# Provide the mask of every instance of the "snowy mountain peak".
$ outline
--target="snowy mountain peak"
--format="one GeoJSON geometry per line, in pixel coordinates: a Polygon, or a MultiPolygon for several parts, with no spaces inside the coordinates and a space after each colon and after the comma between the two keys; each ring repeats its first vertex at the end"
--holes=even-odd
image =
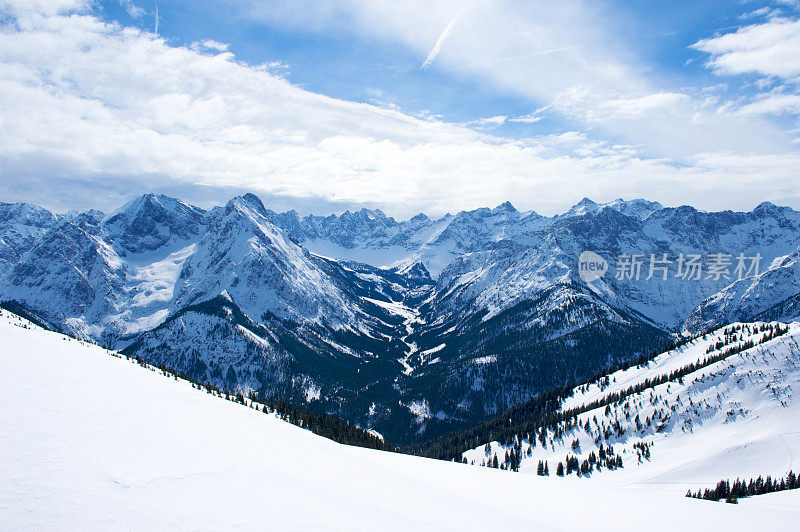
{"type": "Polygon", "coordinates": [[[348,210],[343,213],[338,219],[339,223],[346,226],[357,227],[360,225],[367,227],[387,227],[396,225],[397,223],[393,218],[387,217],[385,213],[378,209],[371,210],[363,207],[362,209],[352,212],[348,210]]]}
{"type": "Polygon", "coordinates": [[[659,202],[652,202],[642,199],[626,200],[619,198],[611,202],[599,204],[590,199],[585,197],[562,216],[583,216],[589,214],[594,214],[604,210],[614,210],[622,214],[643,220],[650,214],[664,208],[659,202]]]}
{"type": "Polygon", "coordinates": [[[613,209],[625,215],[637,218],[643,220],[653,213],[663,208],[663,205],[658,202],[653,202],[642,199],[625,200],[618,198],[612,202],[602,205],[600,209],[613,209]]]}
{"type": "Polygon", "coordinates": [[[785,206],[779,206],[767,201],[765,201],[758,205],[753,211],[754,214],[765,216],[780,217],[794,212],[792,208],[785,206]]]}
{"type": "Polygon", "coordinates": [[[370,209],[363,208],[358,212],[369,218],[374,220],[379,219],[386,219],[387,217],[385,213],[379,209],[374,209],[370,210],[370,209]]]}
{"type": "Polygon", "coordinates": [[[43,226],[57,222],[58,216],[45,209],[33,204],[21,202],[15,203],[8,203],[0,202],[0,226],[7,222],[22,223],[28,225],[43,226]]]}
{"type": "Polygon", "coordinates": [[[121,254],[146,252],[155,250],[168,244],[184,241],[198,237],[204,225],[205,211],[170,197],[151,193],[140,196],[102,220],[103,229],[111,242],[121,254]]]}
{"type": "Polygon", "coordinates": [[[59,222],[60,217],[40,207],[26,203],[0,203],[0,278],[20,260],[24,252],[30,249],[40,237],[59,222]]]}
{"type": "Polygon", "coordinates": [[[492,214],[509,213],[515,213],[519,211],[515,208],[510,201],[507,201],[492,209],[492,214]]]}
{"type": "Polygon", "coordinates": [[[235,209],[256,213],[261,216],[266,218],[269,217],[268,212],[259,197],[252,193],[248,193],[242,196],[238,196],[233,198],[227,203],[225,208],[226,214],[235,209]]]}
{"type": "Polygon", "coordinates": [[[584,197],[582,200],[570,208],[564,216],[583,216],[587,214],[591,214],[595,213],[600,209],[600,205],[595,202],[588,197],[584,197]]]}
{"type": "Polygon", "coordinates": [[[239,306],[244,313],[254,319],[270,313],[284,318],[319,323],[324,321],[336,325],[351,321],[353,314],[350,305],[345,304],[343,295],[328,276],[313,261],[308,252],[294,242],[279,228],[272,224],[270,216],[259,199],[253,193],[230,200],[224,210],[213,211],[208,230],[196,245],[194,252],[183,265],[171,305],[171,314],[185,307],[213,299],[223,292],[239,306]]]}
{"type": "Polygon", "coordinates": [[[163,211],[179,201],[163,195],[152,193],[146,193],[131,200],[118,209],[107,216],[105,222],[119,216],[123,216],[131,218],[146,213],[154,211],[163,211]]]}
{"type": "Polygon", "coordinates": [[[64,217],[69,220],[78,225],[85,226],[99,226],[106,217],[106,214],[101,211],[94,209],[89,209],[91,210],[81,212],[73,211],[68,212],[64,217]]]}

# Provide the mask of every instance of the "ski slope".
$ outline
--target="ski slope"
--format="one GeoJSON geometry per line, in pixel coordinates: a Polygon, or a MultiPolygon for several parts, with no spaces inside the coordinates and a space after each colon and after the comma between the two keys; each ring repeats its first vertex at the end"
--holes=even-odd
{"type": "MultiPolygon", "coordinates": [[[[796,397],[800,389],[800,323],[790,324],[787,334],[766,340],[761,328],[767,324],[739,324],[725,327],[664,354],[641,366],[615,372],[594,383],[578,387],[561,403],[562,411],[590,405],[594,402],[699,362],[730,348],[743,349],[724,359],[693,371],[679,379],[652,386],[614,402],[579,414],[575,426],[565,427],[562,435],[548,429],[546,446],[523,440],[520,472],[536,476],[539,461],[547,460],[551,476],[555,475],[557,464],[570,455],[582,462],[593,452],[598,455],[600,444],[613,448],[623,461],[623,469],[595,471],[580,478],[574,473],[558,481],[610,488],[623,487],[662,493],[670,497],[679,497],[688,491],[713,487],[718,480],[764,476],[783,477],[790,470],[800,470],[800,402],[796,397]],[[651,457],[640,456],[637,446],[648,445],[651,457]],[[726,344],[720,349],[711,349],[719,342],[726,344]]],[[[463,453],[469,462],[480,464],[497,454],[500,462],[509,448],[492,441],[490,452],[481,446],[463,453]]],[[[800,490],[793,490],[773,499],[792,503],[781,505],[800,512],[800,490]]],[[[747,500],[747,506],[761,506],[760,497],[747,500]]]]}
{"type": "Polygon", "coordinates": [[[340,445],[245,406],[217,398],[92,345],[40,329],[4,310],[0,317],[0,520],[5,531],[37,528],[106,530],[113,529],[414,529],[637,530],[644,526],[651,530],[750,529],[789,526],[799,515],[785,506],[725,505],[621,487],[608,487],[474,467],[340,445]]]}

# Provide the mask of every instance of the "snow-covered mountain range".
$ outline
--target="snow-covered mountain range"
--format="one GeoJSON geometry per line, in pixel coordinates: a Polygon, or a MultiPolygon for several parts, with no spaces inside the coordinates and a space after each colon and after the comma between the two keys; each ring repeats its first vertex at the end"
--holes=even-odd
{"type": "Polygon", "coordinates": [[[735,321],[791,319],[800,314],[797,260],[800,243],[800,212],[766,203],[749,212],[702,212],[690,207],[667,208],[641,199],[598,204],[586,198],[562,215],[549,217],[518,211],[509,203],[432,219],[422,214],[400,222],[374,209],[323,217],[270,211],[250,193],[207,211],[166,196],[147,194],[108,215],[98,212],[57,214],[29,204],[0,204],[0,299],[55,329],[99,342],[169,366],[197,380],[310,403],[381,432],[397,443],[428,437],[448,429],[480,421],[534,395],[664,347],[681,331],[697,332],[735,321]],[[727,275],[679,275],[685,259],[699,254],[705,264],[715,255],[728,257],[727,275]],[[579,274],[578,256],[588,249],[609,262],[608,274],[587,284],[579,274]],[[621,258],[635,256],[642,264],[639,279],[625,273],[621,258]],[[736,272],[738,258],[760,257],[760,268],[736,272]],[[649,270],[651,260],[664,259],[663,269],[649,270]]]}

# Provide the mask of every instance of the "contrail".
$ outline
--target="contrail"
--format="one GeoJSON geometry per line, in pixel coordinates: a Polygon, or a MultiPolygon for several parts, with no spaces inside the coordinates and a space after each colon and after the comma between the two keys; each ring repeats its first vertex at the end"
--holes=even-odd
{"type": "Polygon", "coordinates": [[[508,56],[486,60],[479,61],[461,65],[455,68],[464,68],[499,62],[512,60],[535,56],[552,54],[572,50],[575,48],[571,46],[567,47],[543,50],[514,56],[508,56]]]}
{"type": "Polygon", "coordinates": [[[156,39],[158,36],[159,16],[157,0],[156,0],[155,5],[155,19],[154,32],[156,39]]]}
{"type": "Polygon", "coordinates": [[[440,52],[443,44],[449,33],[455,24],[461,13],[460,11],[452,19],[439,37],[423,63],[420,68],[425,69],[433,62],[440,52]]]}

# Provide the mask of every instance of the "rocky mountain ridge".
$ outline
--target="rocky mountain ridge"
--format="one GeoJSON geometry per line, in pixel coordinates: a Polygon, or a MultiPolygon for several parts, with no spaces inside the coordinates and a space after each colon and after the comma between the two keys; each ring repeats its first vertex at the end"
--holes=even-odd
{"type": "Polygon", "coordinates": [[[641,199],[598,204],[586,198],[564,214],[552,217],[517,210],[509,203],[432,219],[422,214],[399,222],[374,209],[321,217],[270,211],[250,193],[207,211],[166,196],[146,194],[107,216],[97,212],[55,214],[29,204],[0,204],[0,301],[15,302],[52,328],[136,353],[151,361],[219,385],[308,403],[374,429],[401,443],[481,420],[549,389],[664,347],[677,333],[759,318],[790,319],[800,312],[796,268],[800,234],[800,212],[765,203],[748,213],[705,213],[689,207],[668,208],[641,199]],[[704,264],[717,254],[730,256],[729,276],[680,277],[681,259],[699,254],[704,264]],[[579,276],[578,257],[588,249],[610,263],[607,275],[588,284],[579,276]],[[735,278],[736,256],[761,257],[760,270],[735,278]],[[641,261],[638,279],[622,270],[624,256],[641,261]],[[663,270],[650,271],[648,262],[656,257],[668,262],[663,270]]]}

